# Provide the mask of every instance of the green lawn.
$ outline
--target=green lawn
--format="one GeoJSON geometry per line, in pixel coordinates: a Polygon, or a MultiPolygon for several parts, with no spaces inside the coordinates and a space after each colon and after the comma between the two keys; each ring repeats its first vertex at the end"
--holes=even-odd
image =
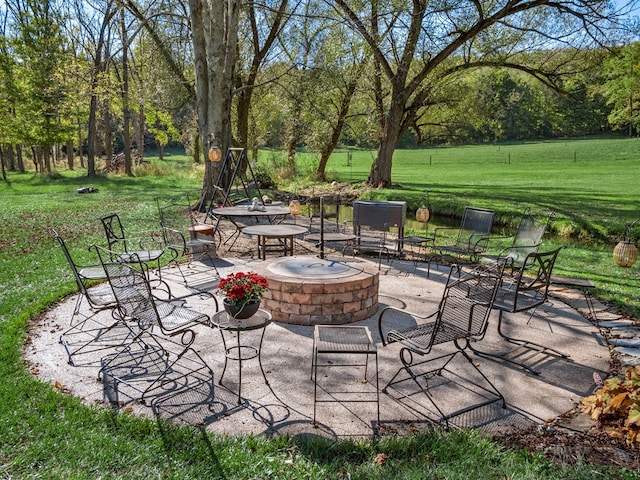
{"type": "MultiPolygon", "coordinates": [[[[632,472],[581,465],[561,468],[534,454],[506,451],[475,432],[432,432],[411,437],[337,442],[315,438],[286,438],[209,436],[207,443],[196,429],[171,428],[164,440],[154,422],[96,407],[84,407],[81,401],[38,381],[22,362],[21,351],[27,341],[28,325],[45,309],[75,289],[63,256],[47,234],[48,227],[57,227],[75,255],[88,261],[87,244],[102,241],[103,233],[97,217],[117,210],[130,230],[146,230],[157,225],[154,197],[201,186],[201,170],[193,169],[185,158],[177,155],[160,164],[154,162],[148,170],[165,175],[145,175],[138,171],[135,178],[119,176],[89,180],[78,172],[64,171],[52,177],[9,173],[9,183],[0,183],[3,205],[0,218],[0,474],[3,478],[92,479],[138,478],[313,479],[341,478],[362,479],[412,479],[435,478],[459,479],[640,478],[632,472]],[[98,194],[76,194],[76,187],[97,186],[98,194]],[[385,454],[388,461],[378,464],[379,454],[385,454]]],[[[436,211],[453,211],[465,205],[511,206],[505,220],[518,213],[525,204],[566,211],[603,233],[598,241],[588,245],[557,239],[549,243],[568,243],[560,263],[562,273],[586,275],[597,280],[598,293],[637,309],[638,265],[624,271],[614,266],[610,256],[614,238],[607,238],[638,212],[638,188],[630,177],[638,178],[636,162],[628,159],[615,160],[624,188],[600,177],[607,169],[592,170],[600,163],[569,162],[573,167],[556,178],[539,184],[533,174],[539,169],[522,160],[532,178],[518,181],[517,162],[485,165],[467,155],[443,148],[434,150],[441,162],[425,167],[409,166],[409,161],[424,162],[430,150],[397,152],[395,168],[402,189],[373,192],[384,197],[405,197],[416,206],[424,189],[430,191],[436,211]],[[511,183],[521,181],[519,190],[511,183]],[[468,164],[454,160],[464,157],[468,164]]],[[[355,152],[352,167],[347,167],[344,154],[338,154],[329,167],[342,181],[361,180],[368,173],[369,152],[355,152]],[[355,178],[356,165],[362,177],[355,178]]],[[[548,173],[559,161],[544,160],[539,162],[548,173]]],[[[499,152],[512,147],[485,147],[499,152]]]]}

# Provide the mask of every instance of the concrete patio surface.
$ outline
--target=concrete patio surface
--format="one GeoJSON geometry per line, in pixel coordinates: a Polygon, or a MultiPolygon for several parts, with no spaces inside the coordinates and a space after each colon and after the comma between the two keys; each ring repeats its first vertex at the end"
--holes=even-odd
{"type": "MultiPolygon", "coordinates": [[[[320,435],[332,438],[359,437],[375,434],[401,434],[430,426],[438,418],[434,411],[397,398],[393,392],[380,393],[380,425],[376,423],[375,383],[371,374],[367,383],[362,381],[364,367],[323,367],[318,374],[320,399],[338,399],[317,404],[317,426],[313,426],[314,386],[311,377],[313,327],[273,322],[266,328],[261,357],[268,384],[264,381],[257,358],[243,362],[241,404],[237,403],[238,381],[238,362],[230,361],[220,386],[219,381],[224,366],[224,353],[220,330],[198,326],[194,348],[214,373],[214,382],[201,372],[180,383],[168,384],[140,405],[136,382],[143,386],[150,378],[130,372],[131,385],[112,382],[108,374],[99,382],[97,376],[102,361],[116,350],[110,349],[74,356],[75,367],[69,364],[65,348],[59,342],[60,335],[68,329],[76,299],[75,294],[44,314],[32,328],[24,354],[32,372],[42,380],[90,405],[115,406],[118,410],[145,416],[157,415],[188,424],[201,425],[209,431],[232,435],[247,433],[273,435],[320,435]]],[[[543,424],[572,410],[581,399],[595,390],[594,375],[606,378],[610,362],[609,349],[597,326],[576,309],[581,299],[579,292],[555,292],[549,301],[532,313],[504,314],[503,330],[514,336],[529,339],[558,350],[569,358],[522,348],[513,354],[541,372],[538,376],[512,364],[471,354],[471,359],[504,396],[506,408],[499,401],[451,419],[451,426],[478,428],[489,433],[516,425],[543,424]]],[[[449,271],[444,267],[432,268],[429,278],[425,266],[404,260],[395,260],[389,264],[383,261],[380,269],[379,312],[386,304],[425,314],[436,310],[449,271]]],[[[378,348],[378,375],[381,389],[400,367],[399,344],[383,347],[377,332],[377,314],[353,325],[368,325],[378,348]]],[[[478,394],[453,384],[438,385],[434,384],[434,398],[439,405],[454,410],[478,403],[478,394]]],[[[220,276],[237,271],[259,271],[262,261],[254,259],[228,257],[215,260],[220,276]]],[[[497,351],[509,348],[496,332],[497,312],[492,312],[486,337],[475,346],[484,350],[497,351]]],[[[216,281],[212,267],[200,264],[198,270],[200,288],[204,285],[215,292],[216,281]]],[[[193,297],[188,305],[211,316],[216,311],[212,298],[193,297]]],[[[188,293],[175,271],[167,270],[162,277],[171,280],[173,294],[188,293]]],[[[259,341],[259,332],[244,332],[242,342],[254,344],[259,341]]],[[[89,322],[111,323],[110,313],[102,311],[89,322]]],[[[474,371],[459,355],[455,367],[466,374],[474,371]]],[[[370,262],[366,257],[353,258],[337,256],[337,260],[348,262],[370,262]]],[[[184,362],[199,361],[186,354],[184,362]]]]}

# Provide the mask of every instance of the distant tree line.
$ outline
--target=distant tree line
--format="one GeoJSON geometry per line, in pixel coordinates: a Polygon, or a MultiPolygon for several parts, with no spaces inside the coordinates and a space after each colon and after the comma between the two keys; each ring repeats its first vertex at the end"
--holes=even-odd
{"type": "MultiPolygon", "coordinates": [[[[62,0],[7,0],[0,10],[0,153],[3,169],[23,171],[28,160],[41,172],[51,172],[53,163],[65,161],[69,168],[86,168],[89,176],[96,174],[96,159],[124,152],[127,174],[149,144],[161,153],[168,144],[181,144],[201,163],[211,145],[246,147],[252,158],[262,146],[283,149],[288,167],[294,172],[296,151],[301,146],[319,154],[315,176],[322,180],[329,155],[340,145],[379,149],[369,178],[373,183],[390,184],[391,157],[395,148],[431,144],[472,143],[573,136],[618,131],[637,136],[639,124],[640,44],[630,40],[636,32],[634,20],[604,4],[596,9],[589,0],[491,3],[417,0],[412,2],[267,0],[263,2],[200,0],[155,2],[151,0],[100,0],[68,3],[62,0]]],[[[207,178],[214,178],[215,165],[207,165],[207,178]]]]}

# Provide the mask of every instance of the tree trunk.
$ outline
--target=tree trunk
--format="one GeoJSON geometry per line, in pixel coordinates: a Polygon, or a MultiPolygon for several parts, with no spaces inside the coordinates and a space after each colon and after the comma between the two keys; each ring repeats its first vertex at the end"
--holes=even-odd
{"type": "Polygon", "coordinates": [[[67,162],[67,163],[69,170],[74,170],[74,151],[73,140],[69,139],[66,144],[67,162]]]}
{"type": "Polygon", "coordinates": [[[221,163],[208,162],[207,153],[213,141],[217,142],[224,153],[231,145],[231,114],[234,71],[237,52],[237,36],[239,17],[239,0],[189,0],[195,68],[196,86],[196,100],[200,141],[205,162],[205,171],[200,206],[207,206],[213,195],[215,183],[219,177],[224,178],[221,188],[226,188],[230,179],[227,171],[224,176],[219,174],[221,163]]]}
{"type": "MultiPolygon", "coordinates": [[[[13,144],[9,143],[4,145],[5,165],[10,171],[16,171],[16,157],[15,159],[13,144]]],[[[20,172],[23,173],[25,172],[20,172]]]]}
{"type": "Polygon", "coordinates": [[[138,129],[137,152],[137,157],[140,161],[144,154],[145,129],[145,120],[144,105],[140,104],[139,108],[138,129]]]}
{"type": "Polygon", "coordinates": [[[92,93],[90,101],[89,113],[88,132],[88,138],[87,173],[88,177],[96,177],[95,163],[97,134],[97,129],[96,125],[97,119],[97,74],[94,74],[95,78],[95,84],[92,89],[92,93]]]}
{"type": "Polygon", "coordinates": [[[104,131],[103,133],[105,154],[106,156],[107,162],[110,162],[114,154],[113,149],[113,133],[111,127],[111,116],[110,107],[106,100],[103,104],[103,127],[104,131]]]}
{"type": "Polygon", "coordinates": [[[52,170],[51,165],[52,149],[50,145],[44,145],[41,150],[42,152],[42,164],[43,170],[41,167],[41,172],[45,172],[50,173],[52,170]]]}
{"type": "Polygon", "coordinates": [[[351,104],[351,100],[354,95],[361,69],[357,69],[356,74],[351,78],[341,102],[336,122],[332,129],[332,134],[329,140],[325,145],[321,152],[321,157],[315,175],[317,180],[325,180],[325,172],[327,163],[329,158],[339,141],[351,104]]]}
{"type": "Polygon", "coordinates": [[[372,166],[369,177],[369,183],[378,187],[388,187],[392,185],[392,179],[391,175],[392,167],[392,158],[402,130],[404,107],[404,99],[393,96],[391,97],[398,99],[390,105],[385,121],[382,139],[378,150],[377,157],[372,166]]]}
{"type": "Polygon", "coordinates": [[[22,150],[22,146],[18,143],[15,147],[16,156],[16,160],[18,172],[23,173],[25,173],[24,158],[23,160],[22,150]]]}
{"type": "Polygon", "coordinates": [[[198,164],[202,162],[201,151],[201,146],[199,136],[197,132],[196,131],[193,140],[192,139],[193,144],[193,152],[192,154],[194,163],[198,164]]]}
{"type": "Polygon", "coordinates": [[[256,13],[256,2],[247,2],[249,22],[251,29],[251,39],[254,49],[246,80],[243,85],[240,78],[237,79],[237,86],[240,91],[238,95],[236,127],[239,146],[248,148],[249,130],[249,122],[252,97],[259,69],[266,57],[288,17],[286,13],[289,0],[281,0],[276,10],[273,5],[269,7],[278,12],[269,26],[265,25],[264,19],[259,17],[256,13]],[[263,44],[259,45],[262,40],[263,44]]]}
{"type": "Polygon", "coordinates": [[[301,107],[300,101],[297,96],[294,100],[294,106],[293,111],[289,116],[289,123],[285,146],[287,163],[290,173],[294,174],[297,170],[296,165],[296,148],[299,136],[299,127],[301,107]]]}
{"type": "Polygon", "coordinates": [[[628,134],[629,138],[633,138],[633,98],[630,94],[629,99],[629,129],[628,134]]]}
{"type": "Polygon", "coordinates": [[[85,168],[84,162],[83,135],[83,129],[80,121],[78,121],[77,135],[79,136],[77,137],[78,143],[78,154],[81,168],[85,168]]]}
{"type": "Polygon", "coordinates": [[[121,93],[123,112],[123,136],[124,164],[125,174],[131,176],[133,175],[132,167],[130,129],[130,115],[128,97],[129,90],[128,79],[128,41],[125,17],[125,9],[123,5],[120,10],[121,14],[121,28],[123,49],[122,58],[122,88],[121,93]]]}
{"type": "Polygon", "coordinates": [[[2,145],[0,145],[0,162],[2,174],[2,178],[6,183],[7,177],[6,173],[5,160],[5,156],[3,152],[2,145]]]}
{"type": "Polygon", "coordinates": [[[107,29],[111,21],[117,10],[109,3],[102,22],[96,46],[95,55],[91,77],[91,93],[89,115],[88,138],[87,177],[94,177],[96,174],[95,163],[97,136],[97,129],[96,124],[97,120],[98,98],[98,91],[99,79],[105,68],[103,60],[103,50],[105,47],[107,29]]]}

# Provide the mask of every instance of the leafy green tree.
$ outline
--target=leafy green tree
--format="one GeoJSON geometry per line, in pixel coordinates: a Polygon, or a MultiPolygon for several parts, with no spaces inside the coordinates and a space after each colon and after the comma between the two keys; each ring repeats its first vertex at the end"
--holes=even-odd
{"type": "Polygon", "coordinates": [[[608,26],[617,19],[616,13],[606,9],[606,5],[593,5],[590,0],[531,1],[517,0],[506,2],[475,2],[417,0],[405,2],[335,0],[336,7],[345,22],[361,35],[371,49],[374,64],[388,85],[389,95],[385,98],[379,95],[376,103],[380,118],[380,145],[369,176],[369,182],[376,185],[391,185],[392,156],[399,140],[412,125],[423,106],[433,103],[433,94],[438,84],[463,70],[485,67],[498,67],[520,70],[552,86],[558,75],[570,72],[571,64],[553,55],[540,56],[535,64],[523,62],[522,52],[545,49],[554,44],[559,48],[561,44],[571,45],[577,49],[608,41],[608,26]]]}
{"type": "Polygon", "coordinates": [[[15,36],[15,54],[21,64],[20,73],[23,79],[25,90],[21,100],[20,108],[23,114],[19,120],[26,122],[21,130],[23,143],[32,145],[40,172],[51,171],[51,149],[54,144],[66,141],[73,132],[67,123],[62,120],[62,115],[68,105],[68,96],[64,73],[67,57],[63,47],[65,41],[61,31],[62,17],[55,9],[55,4],[50,0],[41,1],[29,0],[22,2],[11,0],[6,4],[13,17],[15,36]]]}
{"type": "MultiPolygon", "coordinates": [[[[4,173],[5,161],[9,159],[14,150],[14,145],[20,141],[20,130],[18,118],[18,108],[22,103],[22,98],[24,94],[24,84],[21,80],[19,65],[12,51],[10,39],[3,34],[0,38],[0,111],[5,113],[0,118],[0,145],[4,145],[3,165],[3,175],[4,173]]],[[[18,171],[24,172],[24,166],[19,155],[17,165],[12,162],[9,162],[8,168],[14,168],[17,166],[18,171]]]]}
{"type": "Polygon", "coordinates": [[[172,140],[178,139],[180,135],[173,123],[172,117],[169,113],[153,109],[154,108],[146,108],[145,111],[146,122],[148,126],[149,133],[153,134],[157,145],[159,158],[163,160],[163,148],[172,140]]]}
{"type": "Polygon", "coordinates": [[[614,129],[627,129],[630,137],[637,131],[640,125],[640,43],[634,42],[622,48],[608,59],[605,63],[605,75],[607,79],[603,85],[602,90],[612,110],[608,118],[614,129]]]}

